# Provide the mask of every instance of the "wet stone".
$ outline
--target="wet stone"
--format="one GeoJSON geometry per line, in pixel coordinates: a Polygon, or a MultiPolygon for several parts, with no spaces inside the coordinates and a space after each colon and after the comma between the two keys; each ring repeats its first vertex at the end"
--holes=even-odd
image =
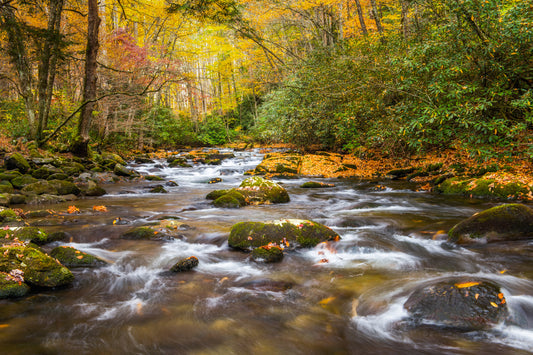
{"type": "Polygon", "coordinates": [[[192,256],[185,259],[183,259],[179,261],[171,267],[170,271],[173,272],[180,272],[189,271],[198,266],[199,262],[198,258],[194,257],[196,256],[192,256]]]}

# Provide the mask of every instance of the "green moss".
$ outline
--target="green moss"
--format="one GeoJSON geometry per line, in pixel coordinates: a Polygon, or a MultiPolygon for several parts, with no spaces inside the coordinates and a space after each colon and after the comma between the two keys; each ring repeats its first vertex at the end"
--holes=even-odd
{"type": "Polygon", "coordinates": [[[232,228],[228,239],[228,243],[231,247],[243,250],[248,250],[273,243],[274,244],[283,245],[288,248],[307,247],[313,247],[321,242],[335,240],[340,238],[337,233],[327,227],[315,222],[303,220],[284,220],[280,221],[266,223],[258,222],[242,222],[235,224],[232,228]]]}
{"type": "Polygon", "coordinates": [[[216,207],[221,208],[238,208],[242,207],[238,200],[229,194],[226,194],[222,196],[213,201],[213,205],[216,207]]]}
{"type": "Polygon", "coordinates": [[[37,182],[38,180],[33,177],[29,175],[23,175],[15,178],[10,181],[15,188],[20,189],[27,185],[37,182]]]}
{"type": "Polygon", "coordinates": [[[50,180],[49,183],[51,185],[57,190],[57,194],[60,195],[67,195],[69,194],[78,195],[82,192],[81,191],[74,183],[68,181],[60,180],[50,180]]]}
{"type": "Polygon", "coordinates": [[[285,203],[290,201],[290,198],[286,190],[278,184],[270,180],[267,180],[261,177],[252,177],[243,181],[237,190],[239,192],[245,197],[249,204],[274,203],[285,203]]]}
{"type": "Polygon", "coordinates": [[[253,249],[252,254],[252,259],[256,261],[262,261],[268,263],[280,262],[284,256],[282,248],[278,246],[262,246],[257,248],[253,249]]]}
{"type": "Polygon", "coordinates": [[[11,298],[23,297],[29,292],[30,288],[28,285],[19,281],[7,273],[3,272],[0,272],[0,299],[11,298]]]}
{"type": "Polygon", "coordinates": [[[164,181],[164,178],[154,175],[147,175],[143,177],[145,178],[145,179],[149,181],[164,181]]]}
{"type": "Polygon", "coordinates": [[[333,187],[336,185],[332,184],[328,184],[320,182],[309,181],[304,183],[299,187],[304,188],[326,188],[333,187]]]}
{"type": "Polygon", "coordinates": [[[6,169],[11,170],[11,169],[20,171],[21,173],[25,173],[29,171],[31,168],[27,160],[19,153],[14,153],[7,156],[6,156],[4,164],[6,168],[6,169]]]}
{"type": "Polygon", "coordinates": [[[527,239],[532,238],[533,224],[533,210],[521,204],[503,204],[503,205],[491,208],[474,215],[453,227],[448,233],[448,240],[460,244],[470,243],[478,239],[483,239],[488,242],[527,239]]]}
{"type": "Polygon", "coordinates": [[[104,266],[108,263],[94,256],[78,250],[74,248],[65,246],[61,246],[53,249],[50,254],[52,257],[57,259],[65,266],[70,268],[87,267],[99,267],[104,266]]]}
{"type": "Polygon", "coordinates": [[[0,184],[0,193],[12,193],[14,192],[14,188],[13,187],[9,181],[1,181],[0,184]]]}
{"type": "Polygon", "coordinates": [[[454,177],[446,180],[439,185],[436,190],[444,194],[465,194],[467,190],[468,184],[475,179],[466,179],[458,177],[454,177]]]}
{"type": "Polygon", "coordinates": [[[212,191],[206,195],[206,199],[213,200],[215,200],[224,195],[227,193],[228,193],[229,190],[216,190],[212,191]]]}
{"type": "Polygon", "coordinates": [[[15,170],[11,170],[13,171],[8,171],[1,173],[0,174],[0,180],[3,180],[10,181],[22,175],[19,171],[15,170]]]}
{"type": "Polygon", "coordinates": [[[56,195],[59,193],[58,192],[54,185],[50,184],[48,181],[41,180],[24,186],[21,191],[25,194],[31,194],[40,195],[45,194],[52,195],[56,195]]]}
{"type": "Polygon", "coordinates": [[[11,209],[4,209],[0,211],[0,222],[7,223],[7,222],[16,221],[18,220],[18,217],[16,213],[11,209]]]}
{"type": "Polygon", "coordinates": [[[148,240],[155,239],[157,234],[152,228],[143,226],[144,227],[137,227],[130,230],[125,233],[120,237],[124,239],[137,240],[148,240]]]}
{"type": "Polygon", "coordinates": [[[18,239],[22,241],[30,241],[38,245],[43,245],[52,241],[48,238],[48,234],[41,229],[36,227],[23,227],[13,232],[13,237],[18,239]]]}
{"type": "Polygon", "coordinates": [[[0,271],[8,273],[13,270],[18,269],[24,271],[24,279],[30,286],[43,287],[56,287],[68,285],[74,280],[73,274],[65,267],[53,258],[43,253],[36,249],[30,247],[16,246],[0,247],[0,271]]]}

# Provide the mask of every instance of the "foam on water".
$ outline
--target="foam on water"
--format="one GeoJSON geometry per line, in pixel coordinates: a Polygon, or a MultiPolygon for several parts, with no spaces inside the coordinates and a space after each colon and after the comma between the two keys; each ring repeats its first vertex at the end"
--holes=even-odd
{"type": "Polygon", "coordinates": [[[395,325],[409,316],[403,305],[408,298],[397,298],[394,303],[390,304],[386,310],[381,313],[365,316],[356,316],[351,319],[355,324],[358,330],[372,337],[391,340],[411,341],[406,338],[402,338],[394,332],[395,325]]]}

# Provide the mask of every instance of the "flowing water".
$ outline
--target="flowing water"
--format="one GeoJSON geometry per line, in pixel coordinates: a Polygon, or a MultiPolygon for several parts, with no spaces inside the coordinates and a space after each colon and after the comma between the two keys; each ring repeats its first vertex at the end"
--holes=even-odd
{"type": "MultiPolygon", "coordinates": [[[[204,197],[211,190],[235,187],[245,178],[241,173],[258,165],[263,156],[255,152],[239,152],[219,166],[198,165],[192,168],[169,168],[166,162],[131,166],[145,174],[157,174],[180,185],[166,188],[169,194],[148,194],[152,182],[125,183],[105,186],[109,194],[103,197],[82,199],[75,202],[81,213],[31,220],[49,231],[62,230],[72,234],[71,241],[52,245],[69,245],[107,260],[111,265],[97,269],[76,269],[74,286],[64,289],[37,293],[22,299],[0,301],[0,352],[8,354],[409,354],[531,354],[533,348],[533,242],[505,243],[466,249],[449,246],[439,236],[459,221],[496,204],[492,201],[467,199],[415,192],[408,185],[389,182],[363,182],[356,180],[323,180],[335,183],[336,187],[327,189],[300,189],[301,183],[310,179],[280,180],[292,196],[289,204],[250,206],[238,210],[213,208],[204,197]],[[415,288],[450,276],[472,276],[500,283],[516,323],[499,325],[488,331],[465,332],[429,325],[415,326],[409,322],[403,303],[415,288]],[[329,226],[341,235],[342,240],[332,245],[288,253],[280,264],[263,264],[252,261],[248,254],[228,249],[227,238],[231,225],[241,221],[265,221],[286,218],[311,219],[329,226]],[[120,234],[132,227],[169,217],[176,217],[185,224],[182,236],[171,241],[133,241],[119,239],[120,234]],[[176,261],[194,255],[201,261],[194,271],[169,275],[165,273],[176,261]],[[106,205],[108,212],[93,211],[93,205],[106,205]],[[208,180],[217,177],[224,179],[220,184],[207,184],[208,180]],[[120,223],[112,223],[120,216],[120,223]],[[376,189],[378,184],[387,188],[376,189]]],[[[68,204],[44,206],[59,211],[66,211],[68,204]]]]}

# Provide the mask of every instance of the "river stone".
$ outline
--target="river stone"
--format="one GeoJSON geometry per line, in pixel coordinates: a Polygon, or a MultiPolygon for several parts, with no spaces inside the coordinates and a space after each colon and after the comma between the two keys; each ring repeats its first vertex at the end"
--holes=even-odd
{"type": "Polygon", "coordinates": [[[130,177],[140,176],[139,175],[139,174],[133,170],[127,168],[121,164],[116,164],[113,170],[114,173],[119,176],[130,177]]]}
{"type": "Polygon", "coordinates": [[[31,169],[30,165],[26,159],[19,153],[14,153],[7,155],[4,159],[4,164],[6,169],[9,170],[17,170],[21,172],[22,173],[26,173],[31,169]]]}
{"type": "Polygon", "coordinates": [[[74,195],[78,195],[82,192],[81,191],[74,183],[68,181],[62,180],[52,180],[48,181],[48,183],[56,188],[58,196],[59,195],[68,195],[72,194],[74,195]]]}
{"type": "Polygon", "coordinates": [[[78,250],[72,247],[64,246],[60,246],[55,248],[50,252],[50,256],[57,259],[63,265],[69,268],[73,268],[90,267],[88,268],[101,267],[107,265],[105,261],[97,257],[87,253],[78,250]]]}
{"type": "Polygon", "coordinates": [[[11,180],[12,185],[17,189],[21,189],[26,186],[33,183],[37,182],[39,180],[29,175],[22,175],[24,176],[19,176],[11,180]]]}
{"type": "Polygon", "coordinates": [[[28,241],[34,243],[38,245],[43,245],[50,242],[55,241],[50,239],[47,233],[41,229],[37,227],[23,227],[11,232],[12,239],[16,238],[21,241],[28,241]]]}
{"type": "Polygon", "coordinates": [[[81,164],[76,162],[69,162],[64,165],[60,166],[61,170],[63,170],[63,172],[69,176],[77,176],[84,171],[85,171],[85,167],[81,164]]]}
{"type": "Polygon", "coordinates": [[[130,229],[123,234],[121,236],[122,239],[137,240],[171,240],[172,238],[166,233],[161,230],[158,230],[156,226],[150,227],[152,226],[141,226],[130,229]]]}
{"type": "Polygon", "coordinates": [[[244,196],[248,204],[257,204],[280,203],[285,203],[290,201],[290,198],[286,190],[278,184],[270,180],[259,177],[252,177],[243,181],[236,190],[244,196]]]}
{"type": "Polygon", "coordinates": [[[17,177],[22,176],[22,174],[17,170],[9,170],[11,171],[7,171],[0,173],[0,180],[3,180],[10,181],[17,177]]]}
{"type": "Polygon", "coordinates": [[[0,193],[0,206],[4,206],[5,207],[9,206],[10,203],[9,194],[4,194],[0,193]]]}
{"type": "Polygon", "coordinates": [[[56,260],[34,248],[21,246],[5,246],[0,248],[0,271],[8,273],[15,269],[22,270],[24,274],[24,280],[31,286],[52,288],[71,284],[74,279],[73,274],[56,260]]]}
{"type": "Polygon", "coordinates": [[[168,191],[164,189],[165,188],[161,185],[156,185],[158,186],[155,186],[148,191],[151,193],[168,193],[168,191]]]}
{"type": "Polygon", "coordinates": [[[28,195],[41,195],[45,194],[54,195],[58,195],[58,191],[56,187],[54,185],[47,181],[43,180],[39,180],[39,181],[29,184],[23,187],[21,191],[25,194],[28,195]]]}
{"type": "Polygon", "coordinates": [[[14,188],[9,181],[1,181],[0,184],[0,194],[8,193],[12,193],[14,192],[14,188]]]}
{"type": "Polygon", "coordinates": [[[341,238],[336,232],[321,224],[307,220],[288,219],[284,220],[262,223],[264,222],[241,222],[234,225],[231,229],[228,241],[229,246],[237,249],[246,250],[250,250],[267,245],[278,245],[286,248],[293,249],[300,247],[315,247],[319,242],[333,241],[337,241],[341,238]]]}
{"type": "Polygon", "coordinates": [[[151,158],[142,156],[138,156],[134,158],[135,163],[140,164],[151,164],[155,163],[151,158]]]}
{"type": "Polygon", "coordinates": [[[253,249],[252,254],[252,259],[255,261],[261,261],[267,263],[281,262],[284,256],[282,248],[276,245],[272,246],[266,245],[253,249]]]}
{"type": "Polygon", "coordinates": [[[7,208],[9,209],[3,209],[5,208],[0,207],[0,223],[7,223],[11,222],[18,221],[18,217],[14,210],[7,208]]]}
{"type": "Polygon", "coordinates": [[[95,182],[91,180],[90,179],[87,183],[85,192],[83,193],[87,196],[102,196],[106,194],[107,193],[105,189],[104,189],[95,182]]]}
{"type": "Polygon", "coordinates": [[[44,165],[37,169],[33,170],[31,175],[36,178],[39,179],[47,179],[50,175],[57,174],[61,174],[65,173],[62,170],[51,165],[44,165]]]}
{"type": "Polygon", "coordinates": [[[490,242],[505,241],[527,239],[533,239],[533,210],[521,204],[505,204],[489,209],[476,214],[454,226],[448,233],[448,240],[460,244],[466,244],[474,242],[490,242]]]}
{"type": "Polygon", "coordinates": [[[23,297],[29,292],[30,288],[28,285],[20,281],[21,277],[14,277],[9,274],[4,272],[0,272],[0,299],[11,298],[23,297]]]}
{"type": "Polygon", "coordinates": [[[199,262],[198,258],[194,256],[192,256],[181,260],[171,267],[170,271],[173,272],[180,272],[192,270],[194,268],[198,266],[199,262]]]}
{"type": "Polygon", "coordinates": [[[304,188],[326,188],[335,187],[335,185],[321,182],[310,181],[304,183],[299,187],[304,188]]]}
{"type": "Polygon", "coordinates": [[[403,306],[417,322],[427,322],[448,327],[458,328],[462,330],[474,330],[485,329],[504,321],[509,314],[505,298],[501,292],[500,287],[492,282],[466,279],[467,280],[447,280],[423,287],[413,292],[403,306]]]}

